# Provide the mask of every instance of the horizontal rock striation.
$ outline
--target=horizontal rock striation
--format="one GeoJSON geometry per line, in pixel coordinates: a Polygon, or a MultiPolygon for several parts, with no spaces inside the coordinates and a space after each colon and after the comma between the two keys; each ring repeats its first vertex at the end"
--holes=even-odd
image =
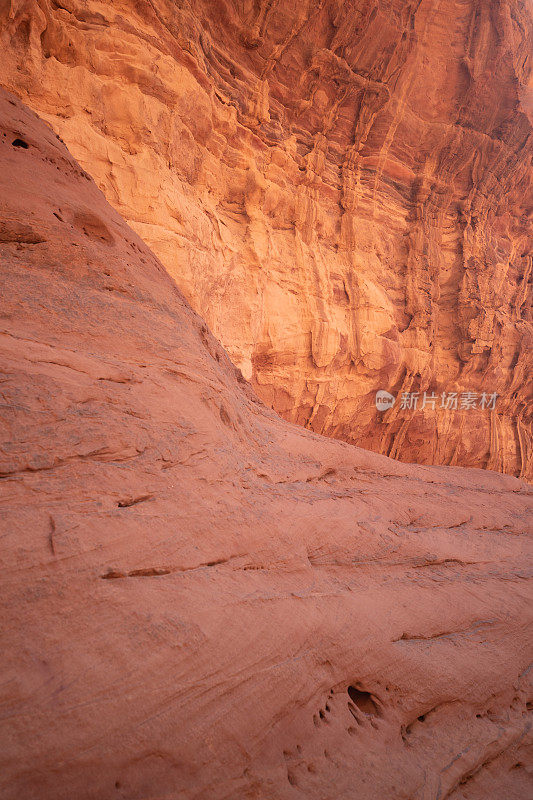
{"type": "Polygon", "coordinates": [[[533,19],[526,0],[319,0],[173,3],[169,0],[102,3],[82,0],[9,2],[0,9],[2,60],[0,83],[16,92],[52,124],[115,207],[158,256],[265,402],[290,421],[407,461],[475,466],[531,477],[533,470],[531,419],[531,218],[532,90],[530,86],[533,19]],[[476,392],[477,408],[441,408],[442,392],[476,392]],[[400,408],[402,393],[438,396],[436,407],[400,408]],[[395,407],[383,413],[375,408],[374,395],[381,388],[399,397],[395,407]],[[499,395],[495,408],[479,408],[483,392],[499,395]]]}
{"type": "Polygon", "coordinates": [[[518,478],[477,470],[404,464],[286,423],[260,402],[201,319],[190,308],[157,258],[111,207],[53,132],[11,96],[0,90],[0,274],[3,303],[0,331],[1,398],[0,483],[1,521],[0,794],[3,800],[177,799],[184,800],[363,800],[388,799],[521,800],[528,796],[533,692],[528,657],[531,490],[518,478]]]}

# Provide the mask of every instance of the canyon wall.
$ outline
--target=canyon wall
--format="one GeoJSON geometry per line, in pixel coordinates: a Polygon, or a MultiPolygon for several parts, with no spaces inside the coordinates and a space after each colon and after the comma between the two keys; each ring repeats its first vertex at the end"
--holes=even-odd
{"type": "Polygon", "coordinates": [[[530,795],[533,691],[528,626],[531,621],[531,487],[515,477],[479,470],[404,464],[284,422],[259,400],[143,241],[125,224],[51,130],[13,97],[0,90],[0,370],[1,374],[0,459],[1,554],[0,587],[0,796],[5,800],[407,800],[523,800],[530,795]]]}
{"type": "Polygon", "coordinates": [[[526,0],[267,0],[116,1],[4,0],[0,5],[0,81],[46,118],[127,222],[147,242],[264,401],[289,421],[407,461],[478,466],[529,477],[533,474],[530,373],[532,344],[531,295],[532,13],[526,0]],[[378,388],[398,396],[394,407],[378,412],[373,399],[378,388]],[[459,408],[443,408],[457,392],[459,408]],[[475,393],[472,405],[462,393],[475,393]]]}

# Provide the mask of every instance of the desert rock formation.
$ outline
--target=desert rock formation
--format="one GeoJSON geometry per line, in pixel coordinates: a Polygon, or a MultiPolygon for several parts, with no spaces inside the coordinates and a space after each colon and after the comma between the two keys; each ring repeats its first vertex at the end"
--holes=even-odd
{"type": "Polygon", "coordinates": [[[527,773],[532,693],[526,626],[532,612],[527,575],[531,489],[517,478],[481,470],[407,465],[284,422],[259,401],[200,318],[190,308],[157,258],[111,207],[53,132],[18,101],[0,90],[0,272],[2,282],[0,500],[2,508],[0,794],[3,800],[325,800],[430,800],[524,800],[532,785],[527,773]]]}
{"type": "Polygon", "coordinates": [[[12,0],[0,5],[1,84],[14,91],[51,123],[116,208],[156,254],[266,403],[290,421],[407,461],[483,467],[529,477],[533,474],[531,419],[531,199],[533,19],[526,0],[320,0],[174,1],[12,0]],[[373,397],[379,388],[396,394],[457,392],[498,393],[496,410],[434,408],[377,412],[373,397]]]}

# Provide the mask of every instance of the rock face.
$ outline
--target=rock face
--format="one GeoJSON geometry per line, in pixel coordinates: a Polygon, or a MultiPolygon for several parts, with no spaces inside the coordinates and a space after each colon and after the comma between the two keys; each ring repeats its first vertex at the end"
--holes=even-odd
{"type": "Polygon", "coordinates": [[[533,342],[531,315],[531,217],[532,89],[528,87],[533,43],[531,6],[524,0],[311,0],[265,2],[143,0],[102,3],[91,0],[11,0],[0,5],[1,83],[16,92],[51,123],[116,208],[156,254],[266,403],[290,421],[407,461],[484,467],[530,477],[533,473],[532,400],[527,388],[533,342]],[[377,411],[373,398],[377,389],[437,397],[424,408],[377,411]],[[477,409],[441,409],[442,393],[475,391],[477,409]],[[498,394],[495,410],[479,408],[482,393],[498,394]]]}
{"type": "Polygon", "coordinates": [[[527,771],[532,691],[525,631],[532,611],[526,580],[528,512],[532,502],[528,485],[513,477],[478,470],[407,465],[316,434],[282,421],[258,399],[143,241],[124,223],[50,129],[17,101],[0,91],[0,260],[3,304],[0,343],[2,398],[0,461],[2,521],[0,791],[3,800],[106,800],[110,798],[188,800],[406,799],[524,800],[530,790],[527,771]]]}

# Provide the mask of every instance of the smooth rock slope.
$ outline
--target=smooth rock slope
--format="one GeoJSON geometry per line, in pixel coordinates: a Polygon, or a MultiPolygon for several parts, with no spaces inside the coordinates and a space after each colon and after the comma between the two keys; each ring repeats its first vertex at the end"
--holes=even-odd
{"type": "Polygon", "coordinates": [[[531,312],[533,101],[533,6],[526,0],[227,0],[113,0],[12,0],[0,4],[0,82],[50,121],[111,202],[154,251],[263,399],[289,420],[407,461],[482,467],[533,478],[531,363],[533,332],[531,312]],[[438,397],[423,410],[395,408],[378,413],[373,396],[378,389],[438,397]],[[441,393],[498,393],[495,410],[441,408],[441,393]]]}
{"type": "Polygon", "coordinates": [[[357,800],[502,800],[524,800],[530,791],[531,709],[529,547],[531,490],[516,478],[477,470],[406,465],[285,423],[259,401],[200,318],[190,308],[156,257],[111,207],[54,133],[29,110],[2,91],[0,95],[0,268],[2,282],[0,448],[1,555],[0,790],[1,800],[357,800]]]}

